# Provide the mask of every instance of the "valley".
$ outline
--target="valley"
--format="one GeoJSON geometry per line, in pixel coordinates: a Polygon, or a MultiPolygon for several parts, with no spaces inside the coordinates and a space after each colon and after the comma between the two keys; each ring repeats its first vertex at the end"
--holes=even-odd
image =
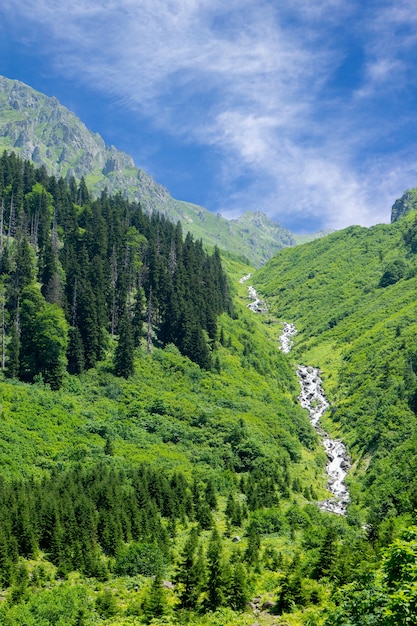
{"type": "Polygon", "coordinates": [[[197,207],[176,201],[114,149],[108,149],[56,102],[4,78],[2,144],[7,149],[0,158],[0,316],[2,364],[0,375],[0,626],[129,626],[134,624],[216,626],[408,626],[417,623],[417,376],[417,214],[413,189],[395,204],[392,224],[348,228],[299,244],[256,212],[232,224],[197,207]],[[62,123],[82,136],[86,148],[58,166],[47,135],[54,128],[55,147],[62,155],[62,123]],[[11,150],[17,146],[34,161],[44,155],[51,163],[23,160],[11,150]],[[90,154],[92,167],[84,178],[85,154],[90,154]]]}
{"type": "MultiPolygon", "coordinates": [[[[321,426],[320,420],[325,411],[329,409],[329,404],[326,399],[322,386],[319,369],[308,366],[297,366],[297,374],[301,389],[299,400],[301,407],[309,412],[310,421],[322,440],[328,459],[326,469],[329,479],[327,486],[333,497],[318,503],[319,508],[330,513],[345,515],[349,501],[349,492],[345,483],[345,479],[351,464],[344,444],[338,440],[331,439],[321,426]]],[[[297,332],[294,324],[284,322],[282,332],[279,336],[280,348],[283,353],[288,354],[292,347],[292,338],[297,332]]],[[[247,307],[255,313],[265,313],[268,309],[266,303],[261,300],[253,286],[248,287],[249,297],[252,301],[247,307]]],[[[239,282],[243,283],[250,279],[250,274],[241,278],[239,282]]]]}

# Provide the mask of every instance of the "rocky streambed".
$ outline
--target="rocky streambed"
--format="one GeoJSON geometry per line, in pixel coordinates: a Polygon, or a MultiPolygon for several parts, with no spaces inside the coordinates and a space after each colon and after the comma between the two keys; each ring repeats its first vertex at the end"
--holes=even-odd
{"type": "Polygon", "coordinates": [[[301,388],[299,399],[301,406],[308,410],[311,423],[322,439],[328,458],[326,469],[329,478],[327,486],[333,497],[318,503],[321,509],[338,514],[345,515],[349,500],[349,492],[344,480],[350,467],[350,461],[344,444],[339,440],[331,439],[327,433],[321,428],[320,421],[323,414],[329,406],[323,391],[322,384],[318,369],[310,366],[298,366],[297,373],[301,388]]]}
{"type": "MultiPolygon", "coordinates": [[[[327,487],[334,496],[319,503],[319,507],[323,510],[345,516],[349,500],[349,492],[345,482],[346,475],[351,465],[345,446],[340,440],[331,439],[327,433],[321,428],[320,420],[324,412],[328,409],[329,405],[324,393],[318,368],[307,366],[298,366],[297,373],[301,388],[299,400],[302,407],[308,410],[311,423],[322,439],[328,458],[326,466],[326,471],[329,477],[327,487]]],[[[282,332],[280,336],[280,348],[285,353],[291,352],[292,344],[292,339],[297,332],[294,324],[284,323],[282,332]]],[[[255,312],[262,312],[266,310],[266,305],[259,298],[254,288],[251,285],[248,289],[251,302],[248,307],[255,312]]],[[[241,284],[249,279],[250,274],[240,279],[241,284]]]]}
{"type": "MultiPolygon", "coordinates": [[[[246,306],[251,310],[256,313],[262,313],[267,311],[267,306],[265,302],[259,298],[258,294],[253,286],[248,286],[248,291],[251,302],[246,306]]],[[[250,273],[241,278],[238,282],[243,283],[250,279],[251,275],[250,273]]]]}

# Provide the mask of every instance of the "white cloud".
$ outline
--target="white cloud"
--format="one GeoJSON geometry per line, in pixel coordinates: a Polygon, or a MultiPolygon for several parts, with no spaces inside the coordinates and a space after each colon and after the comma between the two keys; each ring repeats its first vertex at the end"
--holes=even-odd
{"type": "MultiPolygon", "coordinates": [[[[415,42],[417,17],[413,0],[388,1],[372,6],[358,6],[339,0],[295,0],[284,7],[269,0],[96,0],[75,0],[70,4],[49,0],[3,0],[0,12],[28,24],[27,36],[37,37],[46,54],[54,54],[57,72],[71,72],[73,79],[113,94],[118,106],[139,110],[150,118],[154,124],[182,140],[215,147],[219,158],[219,195],[227,191],[229,202],[224,211],[259,207],[283,221],[287,215],[318,216],[328,227],[339,227],[355,222],[367,224],[389,218],[389,205],[411,178],[408,167],[400,166],[405,154],[397,147],[392,155],[372,157],[371,153],[382,126],[380,117],[374,118],[374,97],[403,85],[409,72],[405,53],[415,42]],[[349,28],[364,50],[363,83],[340,97],[326,89],[349,44],[349,28]],[[240,194],[232,184],[244,175],[250,181],[240,194]]],[[[397,123],[395,117],[384,119],[385,134],[397,123]]]]}

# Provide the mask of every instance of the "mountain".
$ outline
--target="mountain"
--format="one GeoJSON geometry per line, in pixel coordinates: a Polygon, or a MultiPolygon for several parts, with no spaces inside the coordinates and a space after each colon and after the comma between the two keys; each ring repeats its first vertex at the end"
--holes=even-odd
{"type": "Polygon", "coordinates": [[[201,244],[156,211],[148,215],[118,194],[91,198],[83,181],[58,179],[15,155],[0,156],[0,330],[1,337],[0,406],[0,625],[134,626],[139,623],[205,626],[240,626],[280,624],[330,626],[398,626],[415,623],[417,588],[417,454],[417,211],[391,224],[368,228],[352,227],[294,248],[285,248],[256,273],[240,258],[206,253],[201,244]],[[329,508],[329,479],[342,438],[350,456],[343,456],[351,502],[336,514],[329,508]],[[293,347],[288,354],[279,349],[284,330],[291,331],[293,347]],[[316,430],[308,419],[330,403],[316,430]]]}
{"type": "Polygon", "coordinates": [[[261,593],[272,605],[281,574],[269,572],[281,568],[278,547],[292,544],[304,508],[311,506],[302,523],[312,535],[314,526],[327,527],[319,508],[308,503],[328,495],[321,470],[312,477],[310,467],[324,468],[325,455],[303,409],[297,404],[298,381],[289,361],[277,347],[276,327],[248,309],[248,289],[239,279],[252,270],[241,259],[226,257],[227,277],[217,249],[210,255],[203,246],[155,210],[150,216],[118,194],[91,199],[83,181],[58,179],[13,154],[0,156],[0,398],[0,588],[0,623],[12,626],[43,624],[128,626],[141,623],[245,626],[253,622],[254,613],[246,604],[261,593]],[[257,576],[262,563],[266,576],[257,576]]]}
{"type": "Polygon", "coordinates": [[[392,223],[400,219],[411,211],[417,209],[417,188],[413,188],[408,190],[398,199],[397,199],[392,207],[391,216],[391,223],[392,223]]]}
{"type": "MultiPolygon", "coordinates": [[[[415,617],[415,605],[406,592],[415,574],[409,570],[400,577],[393,570],[402,568],[403,559],[416,537],[416,527],[400,531],[414,523],[417,491],[417,232],[417,210],[409,209],[408,214],[389,225],[378,225],[371,228],[351,227],[297,248],[283,250],[252,276],[251,282],[270,305],[269,313],[282,322],[294,323],[299,332],[294,336],[293,363],[307,363],[319,368],[331,409],[323,419],[323,428],[346,443],[353,465],[348,477],[351,499],[348,515],[351,525],[364,528],[368,542],[366,549],[368,564],[356,565],[357,575],[352,585],[341,586],[334,610],[323,624],[405,624],[407,611],[415,617]],[[380,563],[381,549],[396,540],[387,557],[380,563]],[[376,599],[357,611],[365,594],[376,599]],[[376,582],[378,575],[385,583],[380,587],[376,582]]],[[[402,204],[414,199],[409,192],[402,204]]],[[[417,554],[413,550],[413,564],[417,554]]]]}
{"type": "Polygon", "coordinates": [[[164,187],[153,180],[151,176],[135,165],[132,157],[112,146],[107,146],[99,134],[93,133],[72,113],[58,102],[57,98],[45,96],[19,81],[0,77],[0,150],[14,151],[23,158],[33,161],[38,166],[45,165],[49,173],[66,178],[73,176],[78,180],[83,177],[93,194],[98,195],[106,188],[110,194],[118,192],[131,201],[139,201],[146,212],[159,211],[173,222],[182,221],[184,232],[189,231],[197,238],[201,238],[206,245],[216,246],[238,255],[245,254],[253,265],[259,266],[283,247],[295,245],[295,239],[291,232],[259,213],[249,213],[236,220],[227,220],[219,214],[215,215],[201,206],[174,199],[164,187]]]}

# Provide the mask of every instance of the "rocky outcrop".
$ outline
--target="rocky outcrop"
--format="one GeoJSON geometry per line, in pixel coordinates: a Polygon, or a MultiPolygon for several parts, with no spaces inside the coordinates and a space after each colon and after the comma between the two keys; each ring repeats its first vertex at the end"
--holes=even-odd
{"type": "Polygon", "coordinates": [[[73,176],[79,180],[83,176],[92,194],[97,196],[106,189],[109,194],[120,193],[128,200],[140,203],[143,209],[149,213],[158,211],[174,223],[179,220],[183,224],[184,234],[188,231],[209,246],[221,248],[240,256],[244,254],[252,265],[259,267],[284,247],[296,245],[296,241],[291,232],[259,211],[245,213],[235,220],[224,219],[220,214],[215,215],[203,207],[172,198],[167,189],[153,180],[151,176],[136,166],[131,156],[111,146],[107,146],[100,135],[92,132],[70,111],[60,104],[56,98],[47,96],[18,81],[0,76],[0,151],[13,151],[21,157],[45,166],[50,174],[67,178],[73,176]]]}
{"type": "Polygon", "coordinates": [[[93,193],[98,194],[107,189],[109,193],[120,192],[130,200],[140,201],[144,209],[150,211],[158,210],[168,213],[170,209],[174,210],[175,201],[164,187],[155,182],[147,173],[136,167],[131,156],[111,146],[107,146],[99,134],[91,132],[76,115],[60,104],[56,98],[47,96],[20,82],[0,76],[0,148],[15,152],[24,158],[35,161],[37,165],[43,164],[51,174],[64,177],[74,176],[79,179],[85,177],[93,193]],[[91,188],[89,176],[94,181],[91,188]]]}
{"type": "Polygon", "coordinates": [[[401,198],[397,199],[392,207],[391,214],[391,223],[397,221],[411,211],[417,209],[417,188],[413,188],[406,191],[401,198]]]}

